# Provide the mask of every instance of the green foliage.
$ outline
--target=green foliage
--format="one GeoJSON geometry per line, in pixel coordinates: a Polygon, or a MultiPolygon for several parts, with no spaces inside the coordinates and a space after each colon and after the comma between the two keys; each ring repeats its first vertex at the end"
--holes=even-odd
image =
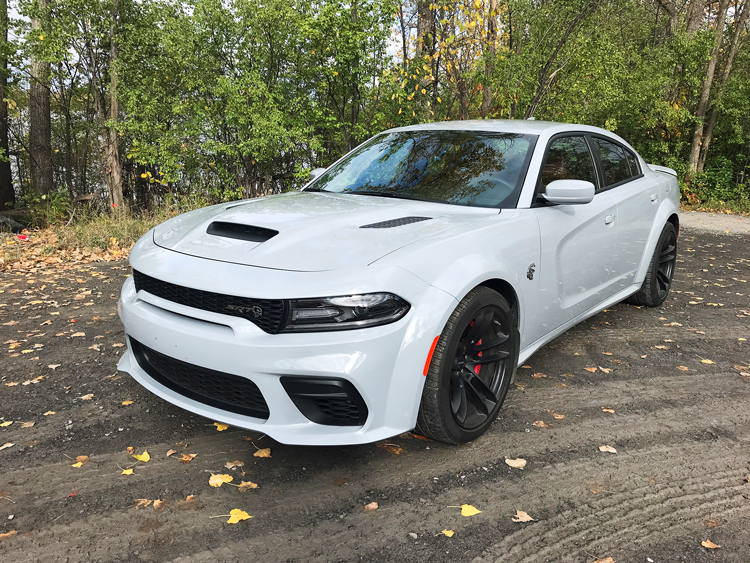
{"type": "Polygon", "coordinates": [[[695,112],[714,35],[708,16],[696,33],[689,34],[682,15],[672,22],[657,0],[506,0],[491,14],[488,0],[454,3],[397,2],[389,0],[49,0],[49,16],[38,10],[37,0],[22,0],[18,8],[24,17],[12,22],[11,41],[0,43],[0,55],[9,57],[10,156],[17,188],[32,205],[37,224],[67,221],[71,197],[93,192],[96,211],[110,211],[105,182],[105,129],[112,126],[118,134],[125,199],[138,214],[281,192],[303,185],[311,168],[328,165],[382,129],[424,122],[479,117],[485,87],[492,89],[489,118],[534,118],[597,125],[621,135],[650,162],[675,167],[683,181],[683,195],[691,201],[746,201],[750,179],[750,40],[744,32],[731,77],[720,100],[714,88],[708,110],[717,109],[718,118],[704,171],[685,184],[690,143],[696,123],[695,112]],[[45,203],[29,195],[28,63],[31,56],[51,63],[52,120],[56,192],[45,203]],[[110,78],[117,76],[120,110],[116,121],[109,115],[110,78]],[[427,10],[431,17],[417,57],[415,31],[427,10]],[[499,32],[492,48],[486,33],[490,19],[496,18],[499,32]],[[402,20],[407,38],[406,53],[402,55],[402,20]],[[32,30],[29,21],[41,16],[40,28],[32,30]],[[111,20],[114,6],[120,6],[117,25],[111,20]],[[114,40],[117,56],[110,60],[114,40]]]}

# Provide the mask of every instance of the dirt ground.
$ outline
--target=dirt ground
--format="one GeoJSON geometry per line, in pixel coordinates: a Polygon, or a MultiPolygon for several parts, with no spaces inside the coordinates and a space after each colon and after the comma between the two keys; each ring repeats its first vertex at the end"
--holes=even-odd
{"type": "Polygon", "coordinates": [[[283,446],[266,437],[232,427],[220,432],[212,421],[194,416],[155,397],[114,368],[126,342],[115,311],[119,288],[130,270],[125,262],[93,263],[0,274],[0,528],[1,562],[225,562],[433,561],[590,563],[610,556],[615,563],[750,562],[750,272],[749,235],[683,230],[674,291],[661,309],[617,305],[584,322],[536,353],[520,371],[500,416],[487,436],[459,448],[403,435],[384,444],[332,448],[283,446]],[[210,487],[211,473],[232,475],[232,484],[210,487]],[[253,516],[232,526],[227,516],[235,508],[253,516]],[[149,462],[136,462],[126,448],[151,454],[149,462]],[[260,485],[243,493],[233,485],[246,480],[260,485]],[[510,468],[506,459],[525,458],[525,469],[510,468]],[[465,503],[482,512],[468,518],[460,514],[465,503]],[[517,510],[527,512],[535,521],[513,522],[517,510]],[[188,463],[181,463],[180,454],[198,454],[188,463]],[[78,468],[73,466],[78,455],[90,458],[78,468]],[[161,500],[140,508],[137,499],[161,500]],[[706,539],[721,547],[712,550],[701,545],[706,539]],[[271,458],[253,454],[270,447],[271,458]],[[237,461],[245,465],[228,470],[226,463],[237,461]],[[611,446],[617,453],[600,452],[600,446],[611,446]]]}

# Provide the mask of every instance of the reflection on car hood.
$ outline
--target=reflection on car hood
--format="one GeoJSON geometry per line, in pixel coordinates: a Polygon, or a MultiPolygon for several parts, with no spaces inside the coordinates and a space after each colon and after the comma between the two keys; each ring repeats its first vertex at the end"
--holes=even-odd
{"type": "Polygon", "coordinates": [[[377,197],[315,192],[292,192],[242,202],[213,206],[184,214],[157,226],[154,232],[154,242],[159,246],[189,255],[252,266],[299,271],[322,271],[346,267],[367,265],[400,248],[421,239],[452,228],[459,229],[486,216],[497,215],[498,209],[477,208],[377,197]],[[393,221],[394,226],[383,225],[367,228],[360,227],[408,217],[429,218],[429,220],[393,221]],[[246,236],[242,233],[253,232],[248,226],[257,228],[264,236],[246,236]],[[213,235],[206,232],[217,221],[223,229],[212,228],[213,235]],[[268,239],[262,243],[236,237],[268,239]]]}

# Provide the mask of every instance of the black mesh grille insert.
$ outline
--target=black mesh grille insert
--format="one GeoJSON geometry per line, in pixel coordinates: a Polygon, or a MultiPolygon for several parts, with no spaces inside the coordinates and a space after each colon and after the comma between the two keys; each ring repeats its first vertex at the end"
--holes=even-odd
{"type": "Polygon", "coordinates": [[[315,405],[327,416],[336,421],[344,423],[349,422],[358,423],[360,416],[359,410],[356,404],[349,400],[341,398],[312,398],[315,405]]]}
{"type": "Polygon", "coordinates": [[[337,426],[360,426],[365,423],[368,415],[368,410],[363,398],[351,382],[337,378],[329,378],[286,376],[281,376],[280,381],[285,390],[302,414],[310,420],[319,424],[337,426]]]}
{"type": "Polygon", "coordinates": [[[267,333],[276,333],[281,330],[286,316],[286,308],[283,300],[274,300],[260,299],[232,296],[189,288],[162,281],[134,270],[133,274],[135,285],[137,291],[143,290],[155,296],[183,305],[207,311],[244,318],[252,322],[267,333]]]}
{"type": "Polygon", "coordinates": [[[266,401],[256,384],[246,378],[193,365],[167,356],[149,348],[129,337],[130,346],[141,368],[156,381],[173,391],[201,403],[238,414],[264,419],[269,418],[269,411],[266,401]]]}
{"type": "Polygon", "coordinates": [[[419,217],[413,216],[411,217],[404,217],[370,224],[361,226],[360,228],[391,228],[432,219],[431,217],[419,217]]]}

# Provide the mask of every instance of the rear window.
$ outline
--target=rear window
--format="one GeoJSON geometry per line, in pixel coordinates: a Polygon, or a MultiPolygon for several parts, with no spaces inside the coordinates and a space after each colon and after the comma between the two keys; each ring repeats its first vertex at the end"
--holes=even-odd
{"type": "Polygon", "coordinates": [[[604,178],[604,186],[607,187],[627,180],[635,176],[640,174],[640,172],[632,173],[628,158],[629,156],[635,166],[634,157],[621,146],[612,142],[598,138],[594,138],[594,142],[597,148],[604,178]]]}

